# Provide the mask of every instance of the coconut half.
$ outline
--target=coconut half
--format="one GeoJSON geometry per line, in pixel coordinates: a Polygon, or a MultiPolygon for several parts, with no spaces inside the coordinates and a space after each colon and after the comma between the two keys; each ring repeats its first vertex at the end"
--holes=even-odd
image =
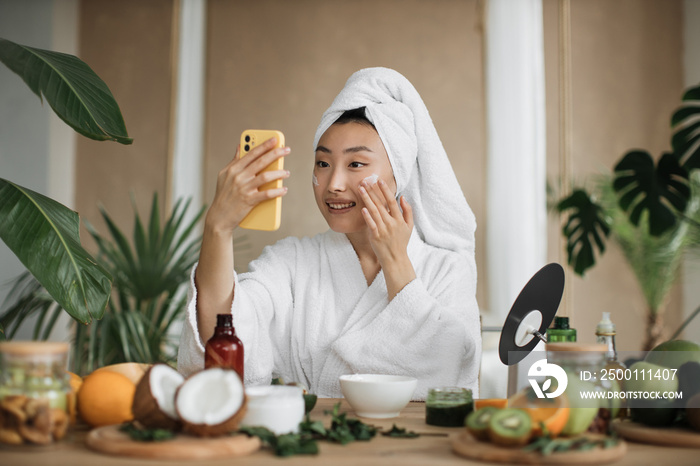
{"type": "Polygon", "coordinates": [[[235,370],[220,368],[211,368],[196,373],[190,377],[181,385],[176,394],[175,403],[176,410],[182,422],[185,431],[199,436],[214,436],[226,434],[236,430],[246,411],[246,400],[244,386],[240,377],[235,370]]]}
{"type": "Polygon", "coordinates": [[[135,420],[147,428],[154,429],[159,428],[173,430],[179,428],[179,417],[175,409],[175,395],[177,390],[184,381],[184,377],[173,368],[165,364],[156,364],[148,369],[137,385],[132,406],[132,411],[135,420]]]}

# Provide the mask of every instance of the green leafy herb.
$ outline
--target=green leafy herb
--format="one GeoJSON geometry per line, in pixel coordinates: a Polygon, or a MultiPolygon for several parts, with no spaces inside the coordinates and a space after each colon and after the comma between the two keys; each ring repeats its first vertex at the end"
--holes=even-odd
{"type": "Polygon", "coordinates": [[[252,437],[254,436],[259,438],[265,444],[271,445],[275,440],[276,435],[268,429],[264,427],[243,426],[238,431],[244,433],[252,437]]]}
{"type": "Polygon", "coordinates": [[[340,413],[340,402],[335,404],[331,411],[324,411],[325,414],[330,414],[332,419],[331,425],[327,435],[328,440],[339,443],[343,445],[355,441],[368,441],[376,435],[377,431],[375,427],[368,425],[357,419],[347,419],[347,413],[340,413]]]}
{"type": "MultiPolygon", "coordinates": [[[[292,434],[276,435],[265,427],[243,427],[238,430],[246,435],[259,437],[263,443],[271,447],[277,456],[290,456],[298,454],[318,454],[317,440],[326,440],[344,445],[356,441],[368,441],[376,435],[377,431],[376,427],[368,425],[357,419],[348,419],[346,413],[340,413],[340,403],[336,403],[332,410],[324,412],[331,415],[331,428],[326,428],[321,421],[312,421],[307,413],[304,421],[299,424],[299,434],[292,434]]],[[[419,435],[394,426],[391,431],[383,435],[395,437],[413,438],[419,435]]]]}
{"type": "Polygon", "coordinates": [[[298,454],[309,454],[313,455],[318,454],[319,451],[317,441],[299,434],[289,434],[278,435],[276,443],[274,446],[275,454],[282,457],[290,456],[298,454]]]}
{"type": "Polygon", "coordinates": [[[152,429],[138,428],[132,423],[125,423],[118,429],[122,432],[126,433],[132,440],[144,442],[157,442],[169,440],[175,437],[175,433],[166,429],[152,429]]]}
{"type": "Polygon", "coordinates": [[[546,435],[540,437],[533,442],[522,449],[524,451],[540,452],[544,457],[554,453],[573,451],[588,451],[599,447],[605,449],[616,446],[619,442],[618,438],[614,436],[601,439],[591,439],[587,437],[580,437],[568,439],[558,438],[553,439],[550,435],[546,435]]]}
{"type": "Polygon", "coordinates": [[[242,427],[239,431],[245,433],[250,436],[255,436],[261,439],[264,444],[269,445],[277,456],[285,457],[300,454],[318,454],[318,446],[316,440],[306,433],[295,434],[291,433],[278,436],[266,428],[262,427],[242,427]]]}
{"type": "Polygon", "coordinates": [[[321,439],[326,438],[328,432],[321,421],[311,421],[309,415],[307,414],[304,421],[300,423],[299,427],[301,433],[317,438],[321,439]]]}
{"type": "Polygon", "coordinates": [[[421,435],[417,433],[412,431],[407,431],[406,428],[400,428],[393,424],[392,429],[386,432],[382,432],[383,437],[384,436],[398,438],[416,438],[421,435]]]}

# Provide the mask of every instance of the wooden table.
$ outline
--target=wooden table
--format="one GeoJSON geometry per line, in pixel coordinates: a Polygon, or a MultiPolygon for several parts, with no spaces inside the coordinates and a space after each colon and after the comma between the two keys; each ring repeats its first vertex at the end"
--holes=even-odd
{"type": "MultiPolygon", "coordinates": [[[[41,466],[63,465],[70,466],[102,466],[131,465],[156,466],[178,464],[200,464],[208,466],[257,465],[277,464],[286,466],[301,465],[359,465],[363,466],[376,465],[424,466],[486,464],[465,459],[452,453],[449,439],[461,432],[461,428],[443,428],[425,425],[425,407],[424,403],[412,403],[403,410],[399,418],[385,420],[363,419],[364,422],[388,429],[394,424],[421,433],[443,433],[449,436],[423,436],[413,439],[390,438],[379,435],[368,442],[356,442],[343,446],[319,440],[320,453],[316,455],[302,455],[279,459],[265,448],[249,456],[195,462],[175,461],[143,460],[105,455],[88,450],[83,443],[88,431],[71,432],[66,439],[52,446],[35,448],[30,447],[14,448],[0,447],[0,466],[36,465],[41,466]]],[[[614,465],[659,465],[666,464],[670,466],[697,465],[700,451],[696,449],[672,448],[638,444],[629,442],[627,455],[614,465]]],[[[311,415],[312,419],[322,419],[326,425],[330,425],[330,416],[324,416],[323,411],[330,409],[339,399],[320,399],[311,415]]],[[[341,411],[348,411],[351,418],[355,416],[346,401],[342,400],[341,411]]]]}

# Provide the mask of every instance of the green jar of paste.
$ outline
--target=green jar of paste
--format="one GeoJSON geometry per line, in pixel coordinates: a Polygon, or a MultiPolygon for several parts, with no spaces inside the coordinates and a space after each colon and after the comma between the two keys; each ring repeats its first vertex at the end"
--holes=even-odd
{"type": "Polygon", "coordinates": [[[431,425],[449,427],[463,427],[466,416],[473,410],[473,400],[471,390],[458,387],[441,387],[430,389],[426,400],[426,423],[431,425]]]}

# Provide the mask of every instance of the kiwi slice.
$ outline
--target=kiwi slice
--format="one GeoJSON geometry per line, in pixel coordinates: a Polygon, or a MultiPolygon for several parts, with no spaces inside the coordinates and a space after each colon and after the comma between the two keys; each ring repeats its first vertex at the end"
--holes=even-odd
{"type": "Polygon", "coordinates": [[[476,438],[480,440],[488,440],[488,430],[489,422],[493,414],[499,410],[498,408],[491,406],[487,406],[471,412],[466,418],[465,423],[468,431],[476,438]]]}
{"type": "Polygon", "coordinates": [[[532,423],[530,416],[526,411],[515,408],[507,408],[499,411],[492,415],[489,422],[488,435],[492,443],[503,446],[522,446],[528,443],[531,437],[532,423]]]}

